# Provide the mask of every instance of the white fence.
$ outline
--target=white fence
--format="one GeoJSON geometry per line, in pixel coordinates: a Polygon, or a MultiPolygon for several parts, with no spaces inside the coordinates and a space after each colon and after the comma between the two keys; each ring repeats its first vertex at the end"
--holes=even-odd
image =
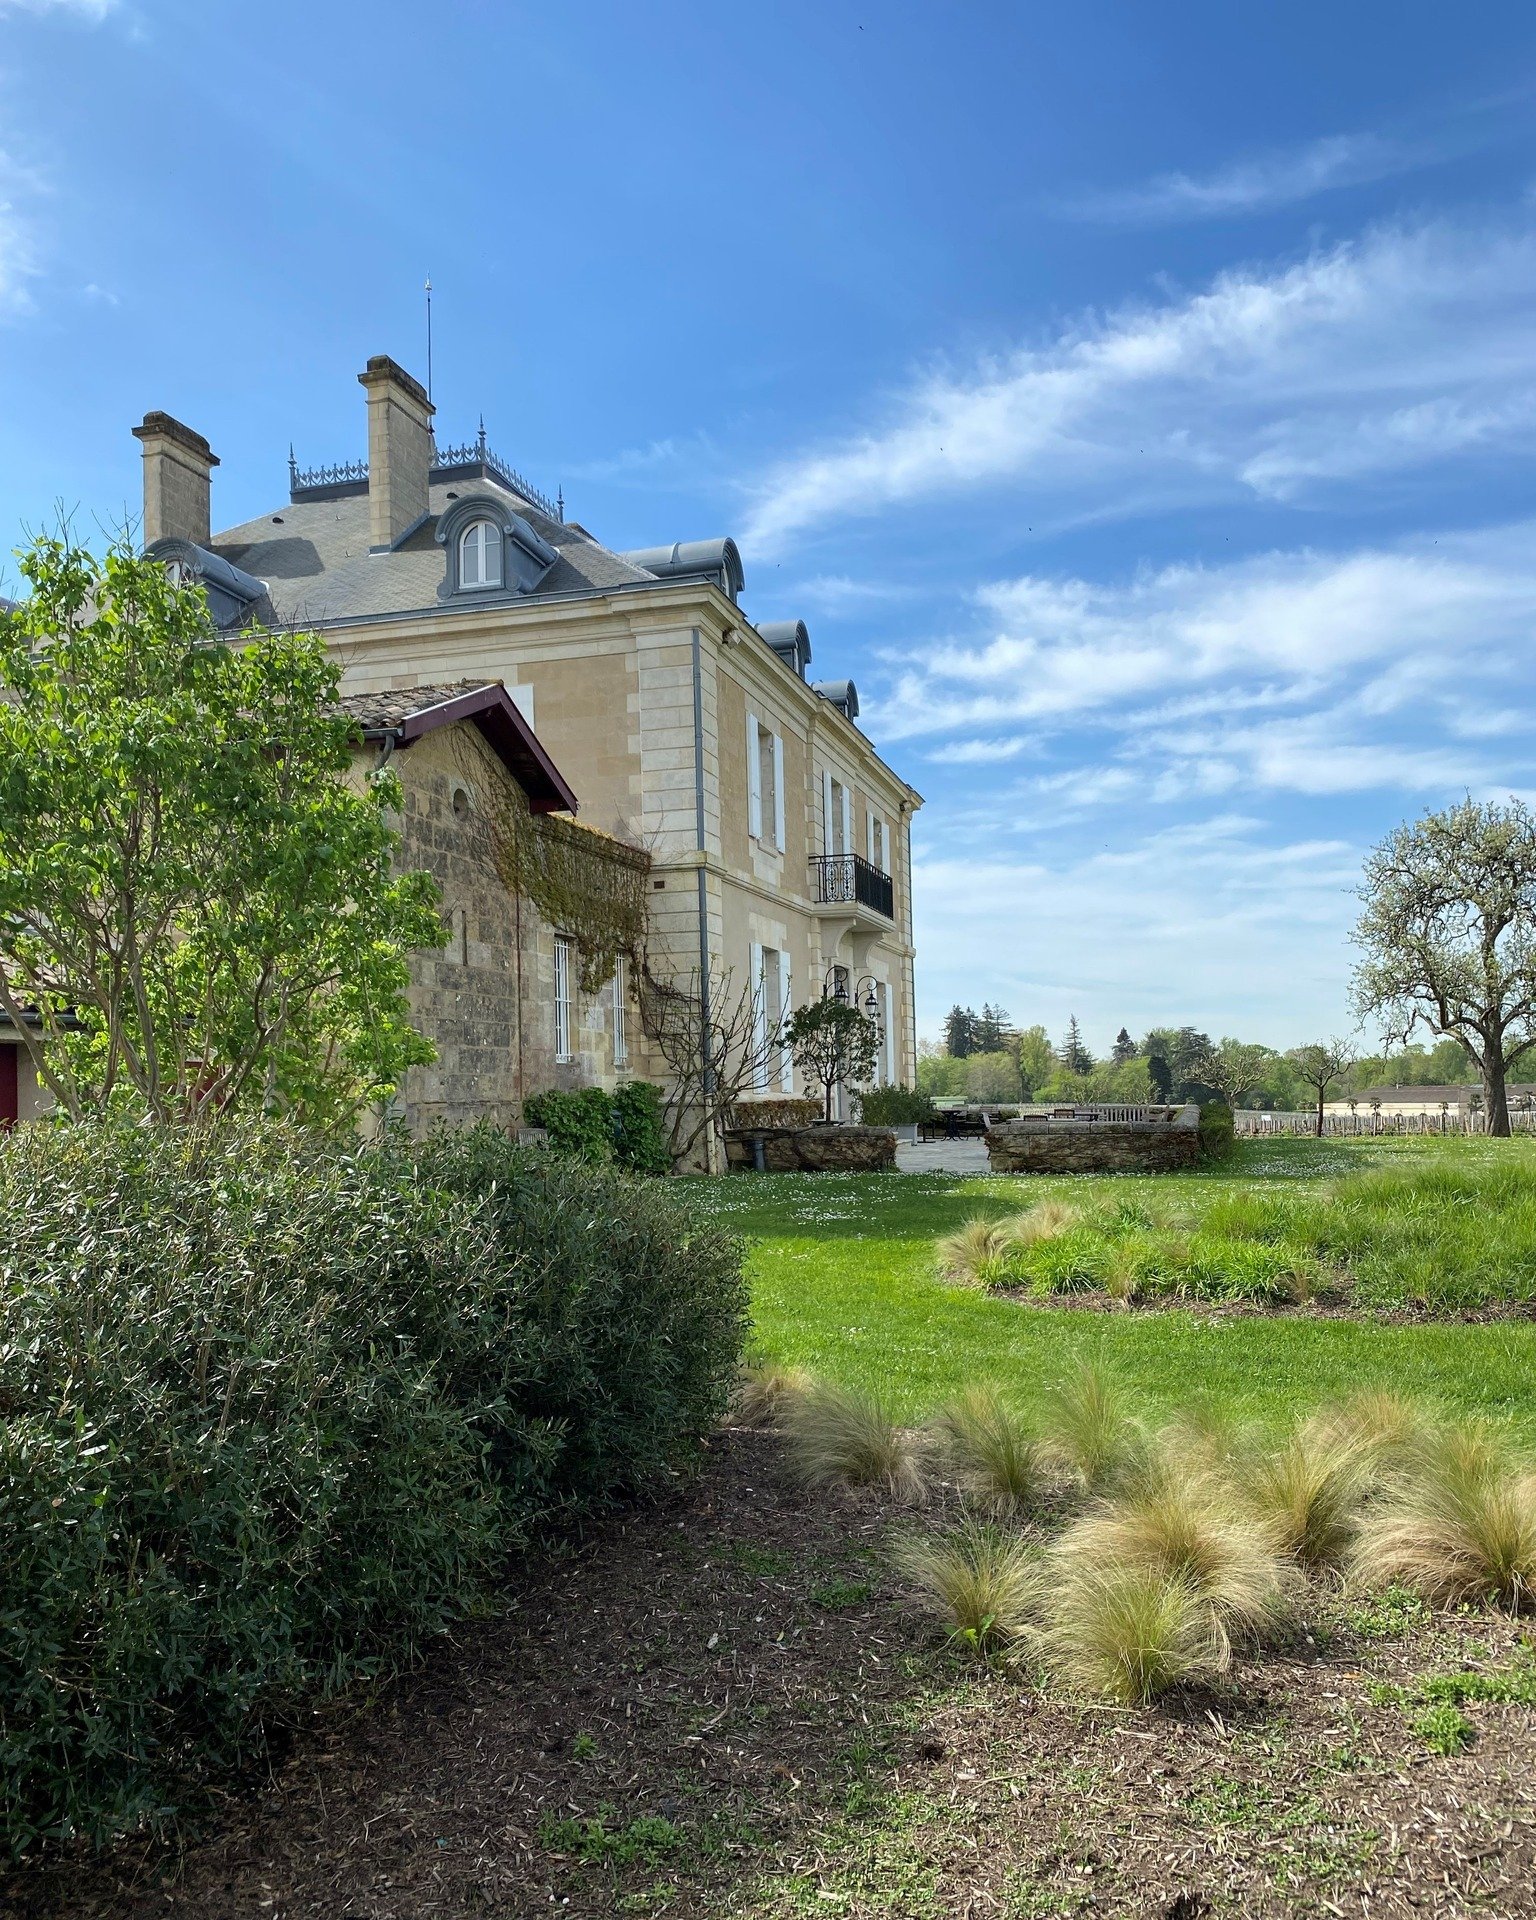
{"type": "MultiPolygon", "coordinates": [[[[1453,1109],[1445,1113],[1397,1113],[1387,1110],[1375,1112],[1368,1109],[1351,1114],[1323,1114],[1322,1132],[1325,1137],[1387,1136],[1437,1134],[1481,1134],[1487,1130],[1484,1114],[1453,1109]]],[[[1233,1115],[1237,1133],[1244,1135],[1317,1135],[1318,1129],[1317,1112],[1239,1110],[1233,1115]]],[[[1521,1109],[1510,1113],[1511,1128],[1518,1132],[1536,1132],[1536,1111],[1521,1109]]]]}

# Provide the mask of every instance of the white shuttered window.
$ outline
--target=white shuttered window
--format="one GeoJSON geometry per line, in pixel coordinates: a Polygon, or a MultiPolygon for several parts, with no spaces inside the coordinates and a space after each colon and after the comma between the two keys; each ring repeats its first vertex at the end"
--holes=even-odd
{"type": "Polygon", "coordinates": [[[557,936],[554,951],[554,967],[556,1056],[557,1062],[566,1063],[573,1059],[572,976],[573,942],[566,938],[557,936]]]}
{"type": "Polygon", "coordinates": [[[628,1061],[627,1014],[628,985],[627,980],[627,959],[621,955],[616,959],[613,983],[613,1061],[615,1068],[625,1067],[628,1061]]]}

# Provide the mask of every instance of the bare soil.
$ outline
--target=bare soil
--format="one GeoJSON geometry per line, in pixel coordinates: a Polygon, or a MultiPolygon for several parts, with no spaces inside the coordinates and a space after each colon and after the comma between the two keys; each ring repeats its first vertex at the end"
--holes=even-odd
{"type": "Polygon", "coordinates": [[[1141,1713],[1073,1705],[959,1655],[905,1605],[883,1551],[891,1526],[913,1523],[878,1504],[810,1496],[791,1483],[773,1437],[731,1432],[712,1443],[702,1475],[664,1502],[611,1515],[510,1590],[503,1615],[462,1628],[420,1671],[356,1708],[320,1715],[179,1849],[139,1841],[103,1858],[40,1861],[0,1886],[0,1912],[26,1920],[165,1913],[191,1920],[456,1920],[457,1916],[603,1915],[936,1917],[1131,1916],[1531,1916],[1536,1910],[1536,1712],[1526,1705],[1468,1705],[1475,1742],[1455,1758],[1431,1754],[1393,1686],[1470,1664],[1492,1672],[1521,1656],[1521,1629],[1500,1615],[1446,1615],[1325,1596],[1291,1649],[1241,1665],[1220,1691],[1141,1713]]]}

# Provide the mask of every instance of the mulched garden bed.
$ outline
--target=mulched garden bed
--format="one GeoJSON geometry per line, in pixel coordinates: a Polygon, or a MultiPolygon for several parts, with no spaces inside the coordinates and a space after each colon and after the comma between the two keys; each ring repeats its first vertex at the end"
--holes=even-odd
{"type": "Polygon", "coordinates": [[[1508,1322],[1536,1320],[1536,1301],[1500,1302],[1471,1308],[1453,1309],[1411,1306],[1373,1307],[1337,1298],[1317,1298],[1305,1302],[1207,1298],[1173,1292],[1143,1295],[1126,1301],[1098,1288],[1040,1293],[1023,1286],[986,1288],[987,1297],[1008,1300],[1022,1307],[1050,1310],[1143,1314],[1183,1311],[1207,1318],[1270,1318],[1359,1321],[1390,1325],[1490,1325],[1508,1322]]]}
{"type": "Polygon", "coordinates": [[[1519,1656],[1521,1628],[1499,1615],[1430,1616],[1417,1606],[1329,1601],[1290,1650],[1239,1666],[1222,1690],[1142,1713],[1075,1706],[960,1658],[903,1606],[883,1553],[889,1529],[912,1516],[795,1488],[772,1436],[731,1432],[715,1440],[702,1475],[665,1502],[612,1515],[510,1592],[504,1616],[462,1629],[418,1673],[356,1709],[322,1715],[177,1853],[159,1845],[126,1845],[107,1859],[40,1862],[0,1886],[0,1911],[20,1919],[165,1913],[193,1920],[450,1920],[467,1915],[886,1916],[1169,1916],[1530,1916],[1536,1905],[1536,1715],[1523,1705],[1469,1705],[1476,1741],[1455,1758],[1431,1754],[1392,1687],[1469,1663],[1494,1669],[1519,1656]]]}

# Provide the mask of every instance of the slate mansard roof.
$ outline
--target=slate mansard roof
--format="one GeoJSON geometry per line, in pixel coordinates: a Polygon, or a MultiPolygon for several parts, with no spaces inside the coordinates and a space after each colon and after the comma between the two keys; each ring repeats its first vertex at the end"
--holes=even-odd
{"type": "Polygon", "coordinates": [[[484,497],[523,519],[559,556],[532,596],[510,591],[474,595],[474,605],[491,605],[655,583],[658,576],[602,546],[579,526],[553,519],[492,477],[435,480],[430,487],[428,517],[388,553],[370,553],[369,501],[366,486],[337,492],[334,497],[293,500],[275,512],[214,535],[208,547],[215,556],[264,584],[266,594],[250,611],[263,624],[309,626],[444,609],[445,552],[436,537],[438,519],[460,499],[484,497]]]}

